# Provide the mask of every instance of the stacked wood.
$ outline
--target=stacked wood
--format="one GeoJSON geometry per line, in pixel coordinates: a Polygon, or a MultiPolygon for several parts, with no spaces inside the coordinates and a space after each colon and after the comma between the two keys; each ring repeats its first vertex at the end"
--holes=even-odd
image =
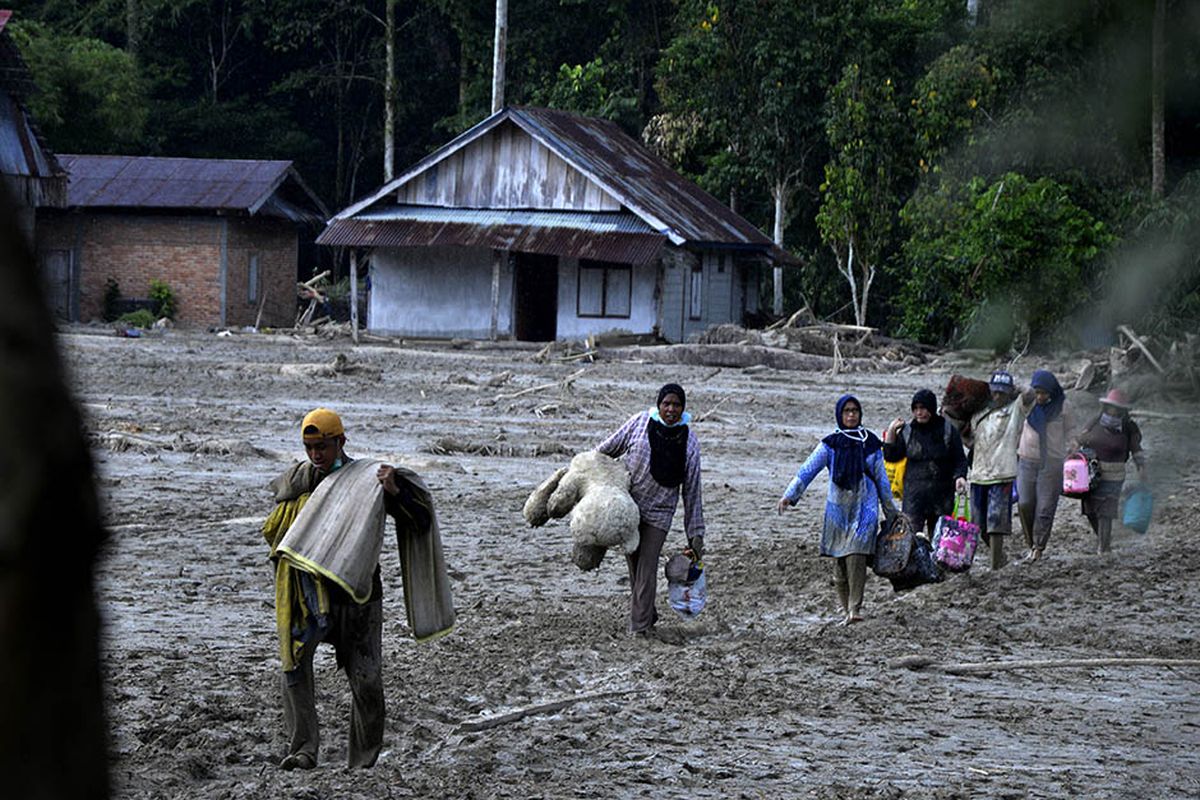
{"type": "Polygon", "coordinates": [[[311,324],[313,316],[318,308],[323,307],[328,301],[328,296],[320,290],[327,285],[330,272],[326,270],[307,281],[297,283],[297,294],[300,299],[309,301],[308,306],[298,314],[295,324],[297,328],[311,324]]]}

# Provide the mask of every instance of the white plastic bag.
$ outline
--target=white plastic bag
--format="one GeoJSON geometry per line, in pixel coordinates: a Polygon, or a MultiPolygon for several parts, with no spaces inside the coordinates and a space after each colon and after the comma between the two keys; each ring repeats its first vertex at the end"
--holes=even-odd
{"type": "Polygon", "coordinates": [[[694,562],[690,571],[689,580],[685,581],[668,580],[668,598],[670,606],[684,619],[692,619],[699,615],[705,606],[707,597],[707,584],[706,573],[702,562],[694,562]]]}

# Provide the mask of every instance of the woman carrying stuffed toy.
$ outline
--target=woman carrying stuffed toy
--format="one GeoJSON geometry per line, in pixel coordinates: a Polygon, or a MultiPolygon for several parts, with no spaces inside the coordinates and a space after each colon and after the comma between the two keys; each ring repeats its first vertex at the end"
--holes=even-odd
{"type": "Polygon", "coordinates": [[[617,458],[622,457],[631,474],[630,493],[640,512],[640,542],[637,550],[627,555],[631,592],[630,633],[652,638],[657,619],[656,602],[659,559],[681,495],[684,507],[684,527],[691,555],[697,560],[703,556],[705,527],[702,510],[700,445],[690,424],[691,415],[685,411],[686,394],[679,384],[668,383],[659,390],[655,406],[632,417],[596,448],[599,452],[617,458]]]}

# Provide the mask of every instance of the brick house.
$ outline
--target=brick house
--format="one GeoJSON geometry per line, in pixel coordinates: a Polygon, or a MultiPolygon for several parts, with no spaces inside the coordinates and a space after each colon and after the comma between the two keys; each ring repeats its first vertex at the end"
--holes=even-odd
{"type": "Polygon", "coordinates": [[[284,326],[294,324],[297,301],[295,288],[301,244],[309,242],[329,214],[319,199],[305,186],[290,161],[272,161],[65,155],[58,157],[68,174],[66,211],[39,210],[37,232],[37,255],[44,274],[63,276],[52,289],[53,304],[60,317],[72,321],[101,318],[108,281],[116,281],[122,298],[147,298],[153,280],[165,281],[178,299],[177,323],[194,327],[284,326]]]}

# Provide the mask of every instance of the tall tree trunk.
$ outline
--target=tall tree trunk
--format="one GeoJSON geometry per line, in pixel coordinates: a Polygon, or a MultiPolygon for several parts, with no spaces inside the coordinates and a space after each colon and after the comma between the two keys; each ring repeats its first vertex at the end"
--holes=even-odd
{"type": "MultiPolygon", "coordinates": [[[[773,240],[778,247],[783,247],[784,227],[789,190],[786,184],[778,181],[773,187],[772,192],[774,203],[773,240]]],[[[773,270],[773,313],[777,318],[783,315],[783,266],[776,264],[773,270]]]]}
{"type": "Polygon", "coordinates": [[[493,64],[492,98],[491,109],[492,113],[496,113],[505,106],[505,72],[508,6],[507,0],[496,0],[496,11],[493,64]]]}
{"type": "Polygon", "coordinates": [[[385,64],[384,99],[385,112],[384,131],[384,181],[389,182],[394,178],[396,89],[395,82],[395,39],[396,31],[395,22],[396,0],[387,0],[385,26],[385,64]]]}
{"type": "Polygon", "coordinates": [[[141,0],[126,0],[126,51],[137,61],[141,45],[141,0]]]}
{"type": "Polygon", "coordinates": [[[1166,9],[1166,0],[1156,0],[1152,25],[1152,87],[1151,154],[1152,170],[1151,193],[1153,198],[1160,198],[1164,195],[1165,173],[1164,93],[1164,32],[1166,9]]]}

